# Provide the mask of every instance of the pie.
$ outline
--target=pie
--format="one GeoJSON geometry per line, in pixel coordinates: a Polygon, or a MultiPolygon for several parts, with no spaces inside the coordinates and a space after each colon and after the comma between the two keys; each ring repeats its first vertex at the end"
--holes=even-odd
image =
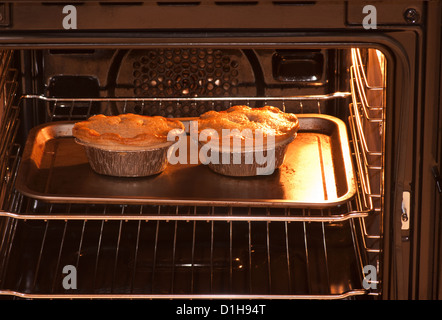
{"type": "Polygon", "coordinates": [[[172,130],[184,131],[184,126],[180,121],[159,116],[147,116],[128,113],[115,116],[106,116],[101,114],[90,117],[88,120],[76,123],[72,130],[73,136],[83,144],[88,144],[91,146],[103,148],[111,150],[142,150],[160,148],[172,144],[174,141],[167,141],[168,133],[172,130]]]}
{"type": "Polygon", "coordinates": [[[198,130],[200,134],[205,131],[209,141],[216,140],[212,142],[222,141],[222,137],[227,135],[233,138],[238,138],[243,141],[250,139],[256,140],[258,131],[265,140],[270,134],[274,136],[276,144],[285,141],[294,137],[299,129],[299,122],[297,116],[292,113],[286,113],[275,107],[271,106],[266,106],[258,108],[253,108],[241,105],[230,107],[230,108],[224,111],[209,111],[201,115],[198,121],[198,130]]]}

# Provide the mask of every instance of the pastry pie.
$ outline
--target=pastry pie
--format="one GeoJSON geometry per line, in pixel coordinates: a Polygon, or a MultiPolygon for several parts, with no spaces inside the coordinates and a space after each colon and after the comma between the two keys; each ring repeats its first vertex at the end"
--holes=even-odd
{"type": "Polygon", "coordinates": [[[203,114],[198,120],[198,129],[200,152],[205,154],[202,164],[207,164],[209,168],[218,173],[229,176],[242,176],[271,175],[283,162],[289,145],[295,138],[299,129],[299,121],[295,114],[285,113],[275,107],[267,106],[260,108],[251,108],[247,106],[234,106],[223,112],[210,111],[203,114]],[[268,139],[271,135],[274,139],[268,139]]]}
{"type": "Polygon", "coordinates": [[[299,121],[295,114],[282,112],[280,109],[272,106],[266,106],[259,108],[251,108],[247,106],[238,105],[221,112],[211,111],[207,112],[200,116],[198,123],[198,130],[200,133],[206,130],[208,136],[210,136],[210,140],[216,139],[220,140],[226,134],[233,138],[237,137],[244,141],[248,139],[255,139],[258,131],[262,133],[264,139],[270,135],[274,135],[276,144],[282,142],[295,136],[299,128],[299,121]]]}
{"type": "Polygon", "coordinates": [[[180,121],[157,116],[153,117],[133,114],[123,114],[115,116],[106,116],[101,114],[90,117],[87,121],[77,122],[73,128],[73,136],[82,142],[93,146],[111,150],[142,150],[159,148],[172,143],[167,140],[167,136],[170,131],[175,129],[180,131],[184,130],[184,126],[180,121]]]}
{"type": "Polygon", "coordinates": [[[168,133],[172,130],[178,130],[177,135],[184,130],[184,125],[179,121],[158,116],[152,117],[133,114],[122,114],[117,116],[96,115],[91,117],[86,121],[76,123],[72,130],[73,135],[78,143],[83,145],[90,165],[95,172],[100,174],[121,177],[137,177],[154,175],[164,171],[168,163],[167,155],[169,147],[175,142],[167,140],[168,133]]]}

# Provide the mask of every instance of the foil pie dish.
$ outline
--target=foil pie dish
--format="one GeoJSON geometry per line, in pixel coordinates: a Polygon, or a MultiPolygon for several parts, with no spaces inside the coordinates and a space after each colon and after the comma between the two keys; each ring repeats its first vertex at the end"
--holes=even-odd
{"type": "Polygon", "coordinates": [[[110,176],[121,177],[143,177],[158,174],[165,170],[168,164],[167,154],[169,147],[169,145],[158,148],[146,150],[108,150],[88,144],[76,139],[76,142],[84,146],[85,150],[90,166],[96,173],[110,176]]]}
{"type": "MultiPolygon", "coordinates": [[[[284,163],[285,156],[289,145],[296,137],[296,134],[291,137],[274,145],[272,148],[254,148],[249,150],[227,151],[221,151],[217,148],[210,148],[207,152],[207,158],[214,158],[220,160],[215,162],[202,158],[202,162],[208,166],[212,171],[226,176],[241,177],[246,177],[264,175],[270,175],[284,163]],[[218,153],[215,155],[212,153],[218,153]]],[[[199,142],[199,147],[201,148],[205,145],[199,142]]]]}

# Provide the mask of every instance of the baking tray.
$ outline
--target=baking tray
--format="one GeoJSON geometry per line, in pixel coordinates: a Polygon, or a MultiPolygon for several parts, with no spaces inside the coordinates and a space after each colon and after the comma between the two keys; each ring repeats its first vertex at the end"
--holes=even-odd
{"type": "Polygon", "coordinates": [[[16,181],[17,190],[29,197],[54,203],[99,203],[144,204],[198,205],[221,206],[270,206],[308,208],[326,208],[347,202],[354,196],[356,189],[346,126],[341,120],[331,116],[314,114],[301,114],[299,118],[300,128],[296,139],[289,145],[284,164],[271,175],[251,177],[229,177],[212,172],[207,166],[199,164],[183,164],[169,165],[165,171],[155,176],[135,178],[121,178],[100,175],[92,171],[82,146],[75,143],[72,133],[73,122],[52,122],[33,128],[28,136],[16,181]]]}

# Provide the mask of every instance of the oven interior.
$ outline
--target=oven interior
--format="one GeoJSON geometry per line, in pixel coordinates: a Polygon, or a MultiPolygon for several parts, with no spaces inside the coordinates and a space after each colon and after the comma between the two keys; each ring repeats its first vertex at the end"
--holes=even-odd
{"type": "MultiPolygon", "coordinates": [[[[185,46],[133,49],[26,49],[1,52],[1,176],[3,180],[1,192],[0,247],[0,292],[4,297],[23,298],[110,298],[200,298],[278,298],[337,299],[366,297],[375,298],[382,295],[382,252],[386,99],[386,58],[378,49],[365,47],[285,48],[198,47],[185,46]],[[203,187],[200,177],[192,176],[179,190],[189,190],[195,201],[179,201],[168,187],[160,199],[131,198],[124,189],[131,190],[137,182],[129,179],[108,190],[112,178],[95,177],[108,197],[88,185],[76,185],[57,170],[71,166],[68,144],[63,150],[62,142],[68,138],[55,131],[45,131],[39,135],[45,142],[40,153],[45,155],[44,174],[21,176],[20,169],[27,164],[26,151],[34,129],[82,120],[94,114],[134,113],[192,120],[208,110],[224,110],[238,103],[255,107],[271,105],[316,121],[314,126],[305,129],[327,136],[330,149],[341,147],[325,120],[336,119],[343,125],[354,181],[354,191],[347,199],[343,196],[349,186],[335,178],[335,201],[316,202],[315,198],[302,205],[259,199],[260,195],[273,195],[272,186],[256,179],[249,184],[233,183],[211,175],[203,187]],[[236,201],[214,198],[223,188],[243,198],[236,201]],[[66,266],[73,266],[76,272],[75,285],[66,286],[66,266]],[[211,185],[219,188],[211,194],[211,185]],[[20,188],[27,185],[26,193],[20,188]]],[[[339,174],[339,155],[332,153],[329,160],[318,159],[325,173],[329,165],[335,176],[339,174]]]]}

